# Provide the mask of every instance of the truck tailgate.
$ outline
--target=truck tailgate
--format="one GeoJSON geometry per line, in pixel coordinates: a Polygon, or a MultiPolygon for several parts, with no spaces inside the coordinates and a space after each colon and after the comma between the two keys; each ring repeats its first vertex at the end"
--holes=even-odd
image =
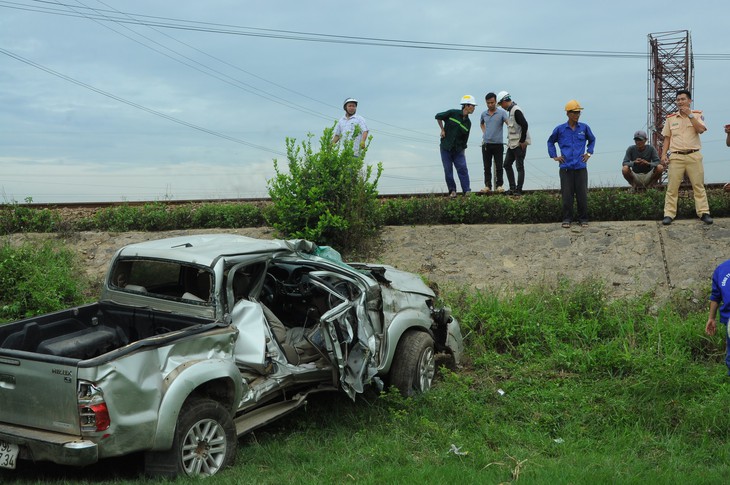
{"type": "Polygon", "coordinates": [[[0,416],[0,422],[75,435],[80,435],[77,397],[77,370],[74,359],[52,357],[47,359],[25,352],[14,352],[17,357],[3,353],[0,357],[0,416]]]}

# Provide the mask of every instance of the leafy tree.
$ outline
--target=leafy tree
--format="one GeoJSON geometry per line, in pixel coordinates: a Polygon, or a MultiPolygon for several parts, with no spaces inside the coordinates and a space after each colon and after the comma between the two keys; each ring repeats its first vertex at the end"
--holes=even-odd
{"type": "Polygon", "coordinates": [[[360,150],[359,157],[354,154],[352,139],[339,146],[331,143],[334,126],[326,129],[320,139],[320,151],[314,151],[312,144],[312,133],[299,146],[294,138],[286,138],[288,172],[281,168],[278,161],[274,159],[275,177],[268,182],[268,189],[274,208],[267,214],[268,222],[286,237],[303,238],[324,245],[330,245],[344,251],[357,249],[378,231],[382,224],[378,201],[377,183],[382,173],[382,164],[378,163],[375,169],[363,161],[369,144],[360,150]]]}

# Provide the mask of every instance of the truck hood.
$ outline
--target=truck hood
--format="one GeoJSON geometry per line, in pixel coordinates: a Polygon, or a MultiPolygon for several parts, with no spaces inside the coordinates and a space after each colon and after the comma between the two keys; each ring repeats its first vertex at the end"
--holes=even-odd
{"type": "Polygon", "coordinates": [[[401,292],[417,294],[432,298],[435,297],[434,291],[426,285],[418,275],[408,272],[400,270],[388,265],[378,265],[358,263],[351,266],[361,270],[367,270],[371,272],[380,285],[401,292]]]}

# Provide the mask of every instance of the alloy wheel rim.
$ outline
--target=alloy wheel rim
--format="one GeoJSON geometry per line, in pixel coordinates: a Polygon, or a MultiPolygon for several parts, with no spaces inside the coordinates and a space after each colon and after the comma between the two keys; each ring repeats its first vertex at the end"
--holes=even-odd
{"type": "Polygon", "coordinates": [[[188,431],[185,436],[182,448],[182,464],[186,474],[190,476],[210,476],[216,473],[222,466],[227,450],[227,441],[224,429],[219,423],[212,419],[203,419],[194,424],[188,431]]]}
{"type": "Polygon", "coordinates": [[[429,390],[435,374],[435,362],[433,349],[429,347],[422,354],[419,364],[419,391],[424,392],[429,390]]]}

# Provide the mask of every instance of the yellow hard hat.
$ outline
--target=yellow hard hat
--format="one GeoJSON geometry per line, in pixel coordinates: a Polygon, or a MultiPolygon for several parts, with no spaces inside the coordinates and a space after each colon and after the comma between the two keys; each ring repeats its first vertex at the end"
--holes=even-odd
{"type": "Polygon", "coordinates": [[[565,110],[566,112],[573,111],[578,111],[583,110],[583,109],[578,102],[578,101],[574,100],[570,100],[565,106],[565,110]]]}

